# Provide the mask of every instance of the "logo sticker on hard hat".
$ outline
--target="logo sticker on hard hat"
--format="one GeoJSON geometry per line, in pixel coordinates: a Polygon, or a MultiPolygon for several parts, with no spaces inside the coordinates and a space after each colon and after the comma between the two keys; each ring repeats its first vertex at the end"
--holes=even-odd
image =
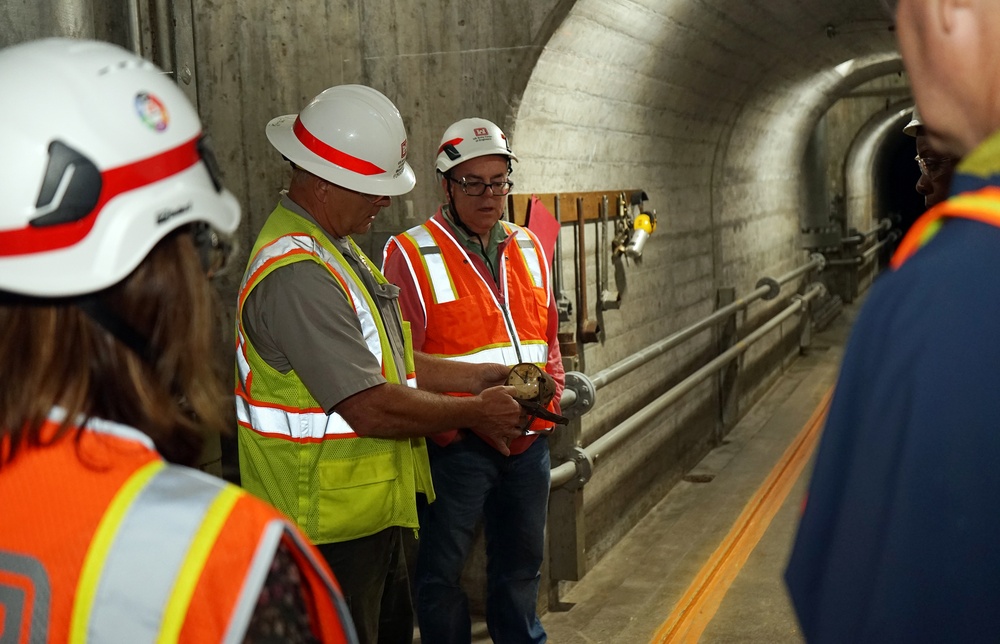
{"type": "Polygon", "coordinates": [[[478,137],[484,137],[488,136],[488,130],[485,128],[474,128],[474,135],[478,137]]]}
{"type": "Polygon", "coordinates": [[[145,92],[141,92],[135,96],[135,105],[137,113],[144,123],[152,129],[161,132],[167,129],[169,122],[169,117],[166,109],[162,102],[155,96],[145,92]]]}
{"type": "Polygon", "coordinates": [[[401,144],[401,157],[398,163],[394,174],[394,178],[399,177],[403,172],[406,164],[407,142],[408,140],[404,139],[401,144]]]}

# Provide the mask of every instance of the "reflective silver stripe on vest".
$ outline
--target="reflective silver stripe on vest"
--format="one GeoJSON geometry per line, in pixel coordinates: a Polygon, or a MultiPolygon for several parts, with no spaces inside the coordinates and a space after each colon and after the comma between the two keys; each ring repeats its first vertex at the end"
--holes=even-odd
{"type": "MultiPolygon", "coordinates": [[[[250,277],[263,268],[269,262],[277,260],[290,253],[304,250],[321,261],[347,284],[350,296],[361,326],[367,348],[381,364],[383,358],[377,323],[357,282],[328,250],[312,237],[305,235],[286,235],[267,245],[258,252],[246,273],[240,288],[240,293],[244,290],[250,277]]],[[[337,413],[291,411],[251,403],[240,396],[236,396],[237,419],[257,432],[266,427],[268,434],[282,435],[295,440],[308,439],[320,439],[331,436],[342,437],[357,436],[350,425],[337,413]]],[[[240,381],[246,394],[246,385],[250,377],[250,366],[243,354],[243,348],[247,343],[241,328],[238,324],[237,364],[240,381]]]]}
{"type": "Polygon", "coordinates": [[[440,356],[446,359],[478,364],[489,363],[500,363],[511,367],[521,362],[531,362],[541,365],[546,363],[548,358],[548,346],[543,343],[521,344],[521,354],[520,359],[514,347],[510,346],[485,348],[472,353],[458,356],[440,356]]]}
{"type": "Polygon", "coordinates": [[[411,282],[413,287],[416,291],[423,315],[423,319],[427,321],[427,311],[423,293],[414,268],[409,256],[397,238],[392,237],[387,241],[383,251],[383,267],[388,257],[390,245],[395,245],[399,256],[403,259],[411,276],[411,282]]]}
{"type": "Polygon", "coordinates": [[[416,242],[428,274],[435,303],[447,303],[457,300],[454,290],[441,250],[433,238],[423,225],[407,231],[416,242]]]}
{"type": "Polygon", "coordinates": [[[282,536],[288,527],[282,521],[275,519],[266,526],[254,555],[245,580],[240,592],[235,609],[223,640],[227,644],[234,644],[243,641],[260,593],[263,587],[282,536]]]}
{"type": "Polygon", "coordinates": [[[358,317],[367,347],[382,365],[382,353],[377,324],[372,312],[367,307],[367,302],[357,280],[352,277],[334,256],[315,239],[307,235],[284,235],[260,250],[246,272],[239,292],[243,292],[248,279],[263,267],[265,263],[275,260],[295,251],[304,250],[321,261],[347,284],[355,311],[358,317]]]}
{"type": "Polygon", "coordinates": [[[262,405],[255,405],[238,395],[236,399],[237,420],[259,433],[282,435],[294,440],[309,439],[321,439],[325,437],[355,437],[356,433],[346,420],[335,412],[328,415],[323,412],[290,411],[262,405]]]}
{"type": "MultiPolygon", "coordinates": [[[[326,564],[321,562],[314,554],[315,550],[307,541],[303,539],[298,531],[293,529],[286,522],[277,522],[280,530],[277,537],[287,536],[305,558],[309,561],[324,584],[336,609],[341,629],[346,637],[347,644],[357,644],[358,639],[350,612],[341,592],[337,588],[333,579],[326,571],[326,564]]],[[[270,569],[271,558],[263,558],[262,563],[266,566],[265,572],[270,569]]],[[[268,533],[277,526],[268,525],[268,533]]],[[[257,567],[257,560],[255,556],[254,567],[257,567]]]]}
{"type": "Polygon", "coordinates": [[[87,629],[88,641],[103,642],[154,642],[162,631],[163,612],[169,601],[191,544],[200,530],[209,508],[226,485],[221,480],[186,468],[166,467],[155,474],[127,510],[105,559],[87,629]],[[155,565],[150,565],[150,553],[155,553],[155,565]]]}
{"type": "Polygon", "coordinates": [[[240,380],[240,389],[244,389],[250,372],[250,366],[245,354],[247,345],[246,340],[242,331],[242,324],[237,324],[237,340],[236,355],[237,369],[240,380]]]}
{"type": "Polygon", "coordinates": [[[541,265],[534,241],[522,227],[517,227],[513,229],[516,236],[517,246],[528,267],[534,286],[539,288],[543,288],[545,283],[541,265]]]}
{"type": "Polygon", "coordinates": [[[223,640],[224,644],[235,644],[243,641],[261,591],[265,583],[276,553],[283,537],[287,537],[310,563],[322,581],[338,614],[339,622],[350,644],[358,641],[347,605],[322,565],[314,555],[311,548],[288,523],[279,519],[274,519],[267,524],[254,555],[228,629],[223,640]]]}

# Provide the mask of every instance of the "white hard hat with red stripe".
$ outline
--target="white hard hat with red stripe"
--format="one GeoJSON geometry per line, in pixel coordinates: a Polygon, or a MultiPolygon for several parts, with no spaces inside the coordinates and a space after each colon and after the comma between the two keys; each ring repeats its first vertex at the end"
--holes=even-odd
{"type": "Polygon", "coordinates": [[[233,233],[241,218],[237,200],[222,188],[195,109],[174,82],[151,63],[116,45],[88,40],[46,39],[13,46],[0,51],[0,84],[5,90],[0,106],[0,191],[6,202],[0,210],[0,290],[38,297],[64,297],[96,292],[117,283],[134,270],[159,240],[175,229],[191,222],[205,222],[222,232],[233,233]]]}
{"type": "Polygon", "coordinates": [[[501,155],[516,162],[517,158],[511,150],[509,142],[501,129],[491,121],[481,118],[466,118],[456,122],[447,128],[439,146],[436,161],[436,167],[439,172],[446,173],[455,166],[470,159],[488,155],[501,155]]]}
{"type": "Polygon", "coordinates": [[[391,101],[375,89],[360,85],[343,85],[329,88],[318,95],[297,114],[281,116],[270,121],[266,128],[267,139],[284,157],[297,166],[334,184],[369,195],[394,196],[409,192],[415,185],[414,173],[406,161],[407,137],[400,113],[391,101]]]}

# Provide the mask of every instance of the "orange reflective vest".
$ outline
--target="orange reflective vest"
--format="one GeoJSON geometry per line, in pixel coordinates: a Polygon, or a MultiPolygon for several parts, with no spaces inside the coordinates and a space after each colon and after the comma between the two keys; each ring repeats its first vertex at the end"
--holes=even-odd
{"type": "Polygon", "coordinates": [[[939,231],[946,217],[965,218],[1000,227],[1000,188],[991,186],[982,189],[957,195],[935,206],[922,215],[911,227],[895,252],[890,264],[893,269],[897,269],[911,257],[939,231]]]}
{"type": "MultiPolygon", "coordinates": [[[[317,552],[280,513],[238,488],[197,470],[166,464],[145,435],[132,428],[93,418],[86,426],[42,447],[26,445],[0,471],[0,640],[20,642],[242,642],[278,545],[284,543],[299,567],[311,622],[321,642],[357,642],[353,627],[336,583],[317,552]]],[[[62,417],[55,409],[41,434],[52,438],[62,417]]]]}
{"type": "MultiPolygon", "coordinates": [[[[498,289],[486,281],[472,263],[466,250],[448,228],[439,209],[437,215],[426,222],[390,239],[385,250],[385,260],[397,251],[405,253],[406,263],[424,310],[426,332],[422,352],[442,358],[477,363],[499,363],[512,366],[521,362],[532,362],[545,370],[549,350],[547,337],[550,290],[548,265],[538,239],[528,229],[506,222],[500,222],[509,237],[501,243],[498,289]]],[[[536,419],[530,429],[534,431],[549,430],[554,424],[536,419]]],[[[454,439],[454,431],[430,437],[441,445],[454,439]]]]}

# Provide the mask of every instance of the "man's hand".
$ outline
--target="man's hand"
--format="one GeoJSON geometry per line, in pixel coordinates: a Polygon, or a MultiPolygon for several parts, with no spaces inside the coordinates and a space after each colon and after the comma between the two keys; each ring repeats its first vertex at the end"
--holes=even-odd
{"type": "Polygon", "coordinates": [[[497,363],[485,363],[477,365],[478,371],[478,390],[472,393],[479,393],[488,388],[505,384],[510,370],[510,368],[505,365],[497,363]]]}
{"type": "Polygon", "coordinates": [[[512,440],[523,435],[522,427],[522,407],[512,396],[515,388],[507,386],[495,386],[483,390],[478,396],[480,404],[480,415],[478,421],[469,428],[474,430],[485,440],[489,441],[502,453],[506,456],[510,454],[509,445],[512,440]]]}

